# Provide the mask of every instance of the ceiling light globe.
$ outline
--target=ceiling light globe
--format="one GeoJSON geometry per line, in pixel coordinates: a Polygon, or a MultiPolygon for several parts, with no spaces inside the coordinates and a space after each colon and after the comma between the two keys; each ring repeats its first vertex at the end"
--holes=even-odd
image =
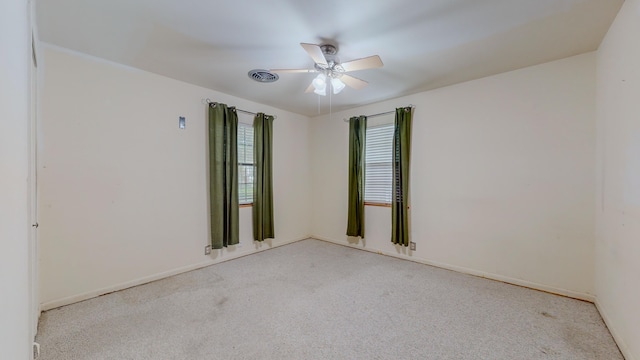
{"type": "Polygon", "coordinates": [[[317,92],[319,90],[325,91],[324,90],[324,89],[326,86],[326,75],[322,74],[319,74],[313,81],[312,83],[317,92]]]}
{"type": "Polygon", "coordinates": [[[345,85],[340,79],[336,78],[332,78],[331,80],[331,84],[333,89],[333,94],[337,94],[341,92],[345,87],[345,85]]]}

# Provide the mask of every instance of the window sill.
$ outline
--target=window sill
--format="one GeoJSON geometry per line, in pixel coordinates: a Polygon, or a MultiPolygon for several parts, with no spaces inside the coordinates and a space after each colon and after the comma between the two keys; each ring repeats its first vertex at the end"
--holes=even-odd
{"type": "Polygon", "coordinates": [[[253,207],[251,206],[254,204],[250,203],[247,203],[249,204],[239,204],[239,208],[253,207]]]}
{"type": "Polygon", "coordinates": [[[367,206],[387,207],[392,207],[391,203],[381,203],[369,202],[365,202],[364,205],[367,206]]]}
{"type": "MultiPolygon", "coordinates": [[[[369,202],[365,202],[364,205],[367,206],[385,207],[391,208],[392,206],[392,204],[390,203],[379,203],[369,202]]],[[[410,206],[406,208],[409,209],[410,209],[410,206]]]]}

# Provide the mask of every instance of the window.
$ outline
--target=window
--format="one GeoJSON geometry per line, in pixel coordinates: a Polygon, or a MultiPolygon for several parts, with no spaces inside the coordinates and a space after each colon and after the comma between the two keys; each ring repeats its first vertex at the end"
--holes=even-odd
{"type": "Polygon", "coordinates": [[[392,194],[392,183],[393,179],[392,174],[392,163],[393,159],[392,155],[394,128],[394,124],[379,125],[381,126],[368,127],[366,131],[365,156],[365,203],[382,204],[391,204],[392,194]]]}
{"type": "Polygon", "coordinates": [[[252,204],[253,200],[254,165],[254,133],[253,126],[249,124],[238,123],[238,166],[239,188],[238,192],[239,196],[239,204],[252,204]]]}

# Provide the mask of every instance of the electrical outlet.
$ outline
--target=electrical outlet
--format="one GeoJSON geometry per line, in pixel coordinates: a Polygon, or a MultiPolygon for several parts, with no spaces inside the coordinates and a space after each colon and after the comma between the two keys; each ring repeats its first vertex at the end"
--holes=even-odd
{"type": "Polygon", "coordinates": [[[410,249],[411,251],[415,251],[416,249],[416,243],[414,242],[410,242],[410,249]]]}
{"type": "Polygon", "coordinates": [[[209,255],[211,252],[211,245],[207,245],[205,248],[205,255],[209,255]]]}

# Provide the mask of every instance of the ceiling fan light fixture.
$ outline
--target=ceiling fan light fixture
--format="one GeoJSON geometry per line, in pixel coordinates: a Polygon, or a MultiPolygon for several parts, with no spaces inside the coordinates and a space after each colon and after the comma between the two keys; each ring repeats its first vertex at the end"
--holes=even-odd
{"type": "Polygon", "coordinates": [[[315,93],[322,96],[326,96],[326,84],[324,87],[320,88],[316,88],[314,91],[314,93],[315,93]]]}
{"type": "Polygon", "coordinates": [[[314,79],[312,83],[316,91],[317,90],[324,90],[326,87],[326,75],[321,73],[315,78],[314,79]]]}
{"type": "Polygon", "coordinates": [[[336,78],[332,78],[331,80],[331,84],[333,89],[333,94],[337,94],[341,92],[345,87],[345,85],[340,79],[336,78]]]}
{"type": "Polygon", "coordinates": [[[326,82],[327,77],[325,74],[321,73],[312,81],[312,84],[314,88],[314,93],[315,93],[322,96],[326,96],[326,94],[327,80],[326,82]]]}

